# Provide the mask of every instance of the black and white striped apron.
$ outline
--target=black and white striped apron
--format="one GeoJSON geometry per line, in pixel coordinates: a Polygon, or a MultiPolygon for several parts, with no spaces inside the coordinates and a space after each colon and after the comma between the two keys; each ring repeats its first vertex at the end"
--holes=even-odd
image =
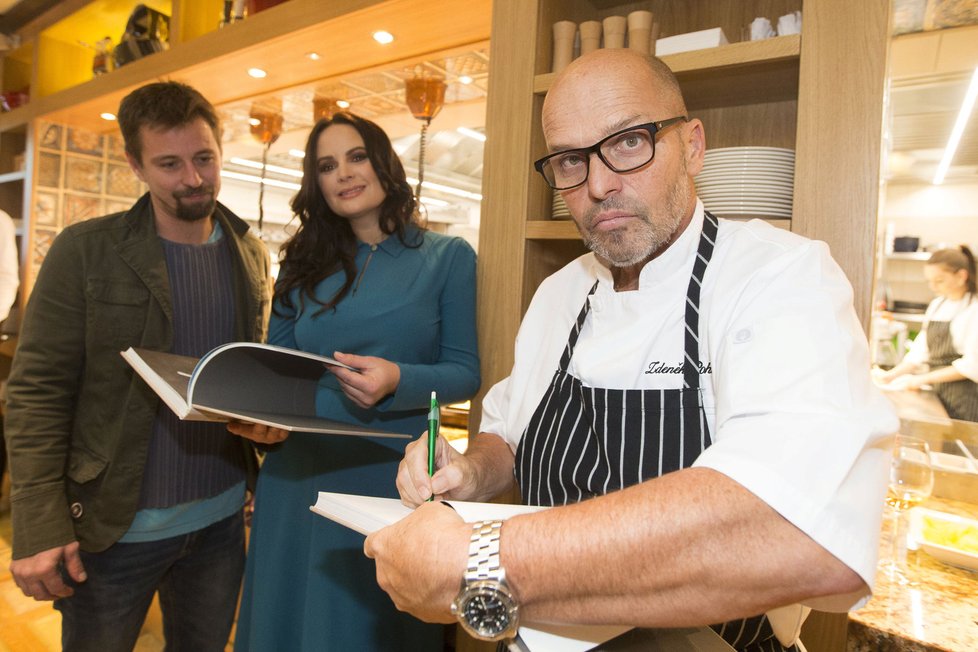
{"type": "MultiPolygon", "coordinates": [[[[597,283],[589,291],[549,387],[530,420],[516,452],[516,477],[526,504],[563,505],[604,494],[687,467],[712,443],[703,405],[701,390],[698,333],[700,290],[706,268],[712,256],[718,228],[716,217],[706,213],[686,297],[684,378],[682,390],[627,390],[587,387],[567,371],[597,283]]],[[[765,615],[713,627],[733,647],[746,652],[798,650],[784,647],[777,641],[765,615]]]]}
{"type": "MultiPolygon", "coordinates": [[[[966,378],[959,381],[935,384],[935,392],[951,418],[976,422],[978,418],[978,383],[966,378]]],[[[961,357],[961,353],[955,350],[950,330],[951,321],[937,321],[929,320],[926,329],[927,344],[929,355],[928,363],[931,370],[947,367],[955,360],[961,357]]],[[[970,300],[974,301],[974,296],[970,295],[970,300]]]]}

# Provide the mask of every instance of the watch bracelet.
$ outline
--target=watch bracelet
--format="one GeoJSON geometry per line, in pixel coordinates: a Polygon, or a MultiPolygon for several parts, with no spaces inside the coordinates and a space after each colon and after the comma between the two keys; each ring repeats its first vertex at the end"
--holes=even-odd
{"type": "Polygon", "coordinates": [[[499,554],[499,544],[502,524],[501,520],[486,520],[474,523],[470,539],[468,563],[463,579],[467,582],[485,580],[505,581],[505,572],[500,563],[499,554]]]}

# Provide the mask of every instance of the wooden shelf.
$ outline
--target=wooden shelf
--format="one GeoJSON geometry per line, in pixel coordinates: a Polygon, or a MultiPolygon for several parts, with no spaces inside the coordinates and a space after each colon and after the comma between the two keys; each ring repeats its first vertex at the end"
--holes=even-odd
{"type": "Polygon", "coordinates": [[[4,184],[14,182],[23,182],[26,177],[26,172],[24,170],[0,174],[0,184],[4,184]]]}
{"type": "MultiPolygon", "coordinates": [[[[679,53],[662,57],[681,81],[693,78],[702,73],[712,72],[728,74],[729,68],[758,66],[764,68],[773,64],[786,63],[792,64],[796,67],[800,56],[801,46],[800,34],[772,38],[764,40],[735,43],[718,47],[679,53]]],[[[533,92],[541,96],[548,91],[556,75],[552,72],[535,76],[533,92]]],[[[743,90],[756,96],[757,88],[743,90]]]]}
{"type": "Polygon", "coordinates": [[[121,98],[140,85],[154,79],[176,79],[196,87],[216,105],[261,96],[320,80],[487,40],[491,29],[491,0],[471,0],[462,13],[451,0],[430,0],[422,4],[412,0],[290,0],[249,18],[149,56],[78,85],[33,101],[13,111],[0,115],[0,132],[39,118],[66,123],[98,132],[115,131],[116,126],[99,118],[103,112],[116,113],[121,98]],[[386,29],[396,36],[394,42],[383,47],[369,37],[377,29],[386,29]],[[258,65],[269,73],[264,79],[252,79],[245,71],[258,65]],[[312,61],[305,55],[318,51],[321,60],[312,61]]]}
{"type": "Polygon", "coordinates": [[[525,238],[528,240],[580,240],[580,234],[575,224],[572,220],[528,220],[526,223],[525,238]]]}

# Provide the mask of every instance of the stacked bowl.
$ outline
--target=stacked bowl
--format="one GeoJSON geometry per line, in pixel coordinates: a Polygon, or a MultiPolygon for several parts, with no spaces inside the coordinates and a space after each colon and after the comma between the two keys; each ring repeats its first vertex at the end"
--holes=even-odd
{"type": "Polygon", "coordinates": [[[783,148],[746,146],[706,150],[703,170],[695,178],[697,194],[703,202],[706,209],[717,216],[745,218],[753,217],[772,218],[790,218],[792,209],[794,164],[795,154],[793,150],[783,148]]]}

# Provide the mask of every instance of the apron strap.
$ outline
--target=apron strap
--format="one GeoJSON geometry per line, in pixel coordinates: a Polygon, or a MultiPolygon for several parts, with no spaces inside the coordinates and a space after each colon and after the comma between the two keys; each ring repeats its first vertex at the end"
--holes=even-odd
{"type": "Polygon", "coordinates": [[[578,316],[575,326],[573,327],[566,344],[559,363],[559,369],[563,371],[567,370],[580,333],[589,311],[589,298],[595,293],[599,281],[595,281],[587,296],[578,316]]]}
{"type": "Polygon", "coordinates": [[[709,212],[705,212],[703,226],[695,260],[687,291],[685,314],[685,357],[683,367],[684,389],[698,389],[700,384],[699,363],[699,310],[701,286],[705,271],[713,253],[718,230],[718,219],[709,212]]]}

